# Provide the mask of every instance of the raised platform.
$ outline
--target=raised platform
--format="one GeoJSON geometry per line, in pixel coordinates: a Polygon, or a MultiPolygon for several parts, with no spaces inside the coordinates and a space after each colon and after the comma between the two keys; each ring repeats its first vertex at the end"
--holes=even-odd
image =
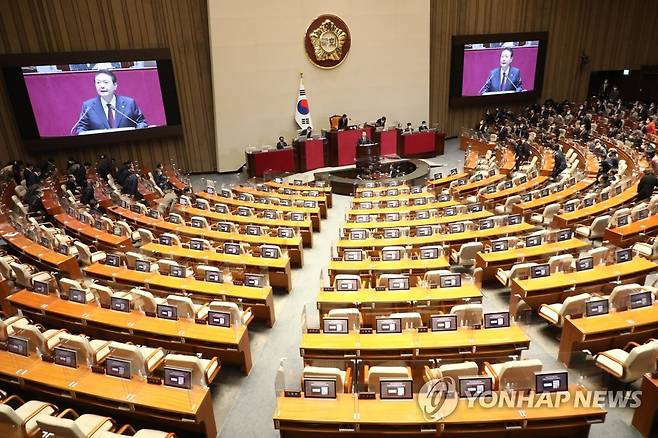
{"type": "Polygon", "coordinates": [[[367,177],[360,176],[356,166],[352,166],[345,168],[315,173],[314,176],[316,180],[326,181],[331,185],[333,193],[345,195],[354,195],[355,187],[364,186],[370,182],[386,183],[387,181],[396,180],[409,185],[418,185],[423,183],[429,174],[430,166],[421,160],[413,159],[408,160],[403,159],[381,163],[379,172],[367,177]],[[391,174],[398,176],[391,177],[391,174]]]}

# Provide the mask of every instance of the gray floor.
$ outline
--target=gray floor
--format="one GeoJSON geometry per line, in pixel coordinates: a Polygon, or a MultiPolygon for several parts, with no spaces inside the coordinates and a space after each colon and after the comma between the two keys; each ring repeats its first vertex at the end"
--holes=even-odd
{"type": "MultiPolygon", "coordinates": [[[[273,426],[272,415],[275,409],[274,379],[280,360],[283,356],[297,368],[301,369],[299,346],[301,335],[300,317],[305,305],[315,306],[315,298],[320,289],[320,272],[328,266],[332,244],[337,240],[339,227],[344,221],[344,214],[349,205],[350,197],[334,195],[333,208],[329,210],[327,219],[322,221],[321,232],[313,234],[313,248],[304,250],[304,268],[293,270],[293,290],[288,294],[275,294],[276,325],[270,329],[260,323],[250,325],[251,348],[254,366],[249,376],[244,377],[237,368],[225,367],[213,390],[214,409],[219,435],[226,438],[241,437],[279,437],[273,426]]],[[[531,340],[530,350],[525,352],[523,358],[541,358],[545,369],[559,369],[563,368],[557,361],[559,331],[554,330],[536,318],[521,325],[531,340]]],[[[603,437],[633,437],[640,436],[630,424],[633,412],[631,408],[609,409],[605,424],[593,426],[590,436],[603,437]]],[[[582,381],[589,389],[604,389],[600,373],[592,364],[581,359],[570,370],[570,382],[582,381]]],[[[457,148],[457,140],[447,141],[446,155],[428,161],[435,167],[432,173],[463,166],[463,153],[457,148]]],[[[507,309],[509,290],[487,287],[483,289],[485,310],[491,311],[507,309]]],[[[196,190],[202,188],[206,177],[227,185],[247,180],[244,174],[234,175],[215,175],[193,175],[190,179],[196,190]]]]}

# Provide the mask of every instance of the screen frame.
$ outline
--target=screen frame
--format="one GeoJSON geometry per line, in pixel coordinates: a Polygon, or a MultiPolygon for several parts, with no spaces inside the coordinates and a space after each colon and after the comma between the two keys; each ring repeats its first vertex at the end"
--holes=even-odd
{"type": "Polygon", "coordinates": [[[506,104],[538,100],[542,96],[544,74],[549,33],[545,31],[543,32],[503,33],[493,34],[453,35],[451,44],[450,93],[449,106],[455,108],[468,106],[506,104]],[[491,96],[462,96],[464,57],[464,44],[489,43],[507,41],[535,41],[539,41],[535,74],[534,87],[533,91],[491,96]]]}

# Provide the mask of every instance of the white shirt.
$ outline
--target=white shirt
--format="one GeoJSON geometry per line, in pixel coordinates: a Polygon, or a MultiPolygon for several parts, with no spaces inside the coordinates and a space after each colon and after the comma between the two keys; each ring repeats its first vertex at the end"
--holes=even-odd
{"type": "MultiPolygon", "coordinates": [[[[108,110],[107,103],[102,97],[100,98],[106,118],[108,118],[108,110]]],[[[113,108],[116,108],[116,95],[113,95],[112,99],[110,103],[113,108]]],[[[116,111],[112,110],[113,119],[116,125],[116,111]]]]}

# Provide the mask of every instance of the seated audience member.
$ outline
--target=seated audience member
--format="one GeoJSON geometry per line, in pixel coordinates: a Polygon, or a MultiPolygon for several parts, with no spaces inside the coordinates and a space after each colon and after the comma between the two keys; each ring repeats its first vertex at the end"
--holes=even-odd
{"type": "Polygon", "coordinates": [[[560,149],[558,145],[553,145],[554,153],[554,168],[551,174],[551,179],[555,179],[567,168],[567,164],[566,159],[564,155],[560,149]]]}
{"type": "Polygon", "coordinates": [[[422,121],[420,127],[419,125],[418,131],[425,131],[429,129],[427,125],[426,121],[422,121]]]}
{"type": "Polygon", "coordinates": [[[378,127],[385,128],[386,121],[386,117],[384,116],[380,117],[382,118],[377,119],[376,123],[375,121],[375,126],[378,127]]]}
{"type": "Polygon", "coordinates": [[[117,173],[117,181],[122,187],[122,193],[126,194],[131,195],[139,199],[141,195],[138,190],[138,186],[139,180],[138,176],[135,172],[133,163],[130,161],[126,161],[122,166],[117,173]]]}
{"type": "Polygon", "coordinates": [[[95,199],[91,199],[89,203],[89,212],[95,219],[99,219],[103,214],[101,210],[100,209],[99,202],[95,199]]]}
{"type": "Polygon", "coordinates": [[[405,133],[410,133],[414,132],[414,130],[411,123],[409,122],[404,130],[405,133]]]}
{"type": "Polygon", "coordinates": [[[279,150],[283,149],[288,146],[288,145],[283,136],[280,136],[276,145],[276,148],[279,150]]]}
{"type": "Polygon", "coordinates": [[[26,188],[36,184],[37,185],[40,183],[41,179],[39,170],[34,168],[33,163],[27,163],[23,173],[23,178],[25,181],[26,188]]]}
{"type": "Polygon", "coordinates": [[[346,114],[342,114],[338,124],[338,129],[341,130],[347,129],[349,121],[348,122],[348,118],[346,114]]]}
{"type": "MultiPolygon", "coordinates": [[[[165,195],[160,201],[158,205],[158,211],[162,217],[167,217],[176,203],[178,199],[178,197],[171,188],[165,189],[165,195]]],[[[183,191],[189,193],[189,190],[187,188],[183,191]]]]}
{"type": "Polygon", "coordinates": [[[651,168],[644,168],[643,175],[638,183],[637,192],[638,195],[636,200],[640,201],[651,198],[652,195],[655,188],[658,187],[658,179],[654,173],[654,170],[651,168]]]}
{"type": "Polygon", "coordinates": [[[25,197],[27,201],[28,209],[29,212],[32,213],[47,214],[45,209],[41,198],[42,194],[41,188],[37,185],[33,185],[28,187],[25,197]]]}
{"type": "Polygon", "coordinates": [[[656,133],[656,124],[654,120],[654,118],[647,118],[646,123],[646,134],[648,135],[652,135],[656,133]]]}
{"type": "Polygon", "coordinates": [[[108,181],[108,173],[114,177],[116,173],[113,164],[113,160],[108,157],[104,154],[100,154],[98,160],[99,158],[98,164],[96,170],[98,174],[105,180],[108,181]]]}
{"type": "Polygon", "coordinates": [[[89,205],[92,200],[94,200],[94,186],[92,180],[84,180],[82,185],[80,201],[82,204],[89,205]]]}
{"type": "Polygon", "coordinates": [[[68,190],[75,194],[78,190],[78,186],[74,176],[72,175],[68,175],[65,187],[68,190]]]}
{"type": "Polygon", "coordinates": [[[153,175],[156,185],[163,191],[171,186],[168,177],[164,173],[164,169],[162,163],[158,163],[155,170],[153,175]]]}

